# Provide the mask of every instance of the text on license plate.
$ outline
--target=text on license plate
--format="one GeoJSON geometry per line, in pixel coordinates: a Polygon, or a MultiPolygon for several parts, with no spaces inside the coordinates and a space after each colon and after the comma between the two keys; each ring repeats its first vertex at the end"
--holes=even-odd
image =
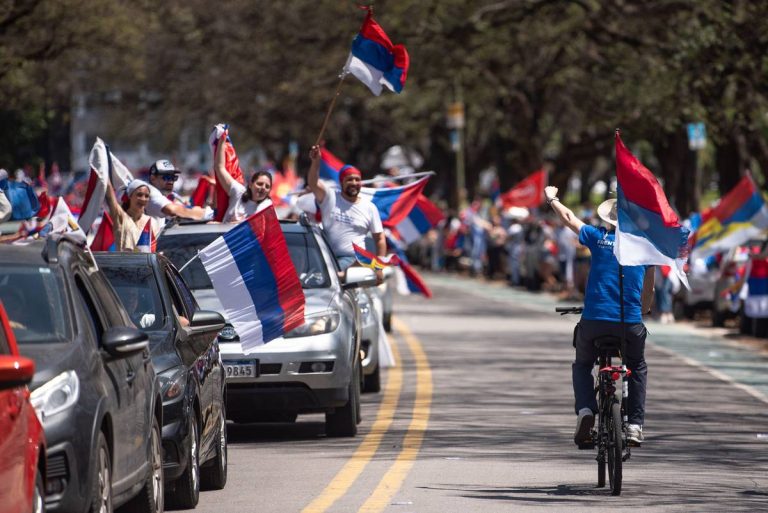
{"type": "Polygon", "coordinates": [[[224,361],[223,363],[227,378],[242,377],[253,378],[258,376],[258,360],[239,360],[235,361],[224,361]]]}

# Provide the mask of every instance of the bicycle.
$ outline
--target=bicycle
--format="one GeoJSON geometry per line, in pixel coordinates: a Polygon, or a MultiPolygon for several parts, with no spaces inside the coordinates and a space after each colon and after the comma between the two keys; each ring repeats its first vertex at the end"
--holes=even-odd
{"type": "MultiPolygon", "coordinates": [[[[603,336],[592,341],[597,351],[597,367],[596,392],[598,396],[598,403],[597,427],[592,428],[589,442],[579,445],[579,449],[597,449],[598,477],[598,488],[605,487],[606,468],[607,464],[611,494],[615,496],[621,495],[623,462],[630,460],[631,452],[627,440],[627,423],[626,402],[628,395],[628,378],[632,373],[624,364],[622,351],[623,343],[621,337],[603,336]],[[622,365],[612,365],[612,358],[621,358],[622,365]]],[[[556,307],[555,311],[561,315],[582,313],[584,307],[556,307]]]]}

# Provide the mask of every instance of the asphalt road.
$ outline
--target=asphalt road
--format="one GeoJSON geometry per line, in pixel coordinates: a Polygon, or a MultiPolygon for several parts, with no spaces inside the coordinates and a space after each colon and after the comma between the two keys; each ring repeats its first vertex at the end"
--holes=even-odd
{"type": "Polygon", "coordinates": [[[363,396],[361,433],[354,439],[326,439],[321,416],[301,416],[295,424],[229,425],[229,482],[223,491],[202,493],[197,512],[354,512],[423,513],[541,511],[728,511],[768,511],[768,400],[765,395],[768,358],[756,347],[745,348],[716,332],[704,332],[687,327],[651,325],[648,350],[649,384],[644,448],[634,450],[624,469],[624,488],[621,497],[611,497],[607,489],[595,489],[596,469],[593,451],[578,451],[571,440],[575,419],[570,381],[571,335],[576,319],[553,314],[554,301],[547,296],[529,294],[474,280],[436,276],[429,279],[436,296],[431,300],[398,297],[393,342],[402,364],[386,372],[383,393],[363,396]]]}

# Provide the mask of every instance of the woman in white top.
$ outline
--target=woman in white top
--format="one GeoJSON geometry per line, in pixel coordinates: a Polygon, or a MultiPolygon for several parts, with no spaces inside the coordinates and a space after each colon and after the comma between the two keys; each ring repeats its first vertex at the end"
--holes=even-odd
{"type": "Polygon", "coordinates": [[[110,216],[113,222],[113,232],[115,244],[117,251],[137,251],[137,243],[146,225],[151,219],[145,212],[150,196],[150,186],[142,180],[134,179],[128,185],[126,191],[127,199],[121,205],[118,201],[115,191],[110,181],[107,181],[107,188],[106,199],[109,209],[110,216]]]}
{"type": "Polygon", "coordinates": [[[229,204],[222,222],[239,222],[271,205],[270,194],[272,187],[272,177],[270,173],[263,171],[256,172],[252,175],[248,188],[236,181],[226,170],[226,157],[224,149],[228,133],[224,132],[217,144],[214,167],[217,179],[229,196],[229,204]]]}

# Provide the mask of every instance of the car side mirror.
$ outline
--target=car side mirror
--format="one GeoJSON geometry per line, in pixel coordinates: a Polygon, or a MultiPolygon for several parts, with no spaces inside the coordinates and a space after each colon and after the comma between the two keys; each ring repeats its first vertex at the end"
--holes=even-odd
{"type": "Polygon", "coordinates": [[[345,289],[374,286],[377,284],[377,278],[375,273],[372,269],[363,267],[349,267],[346,271],[344,280],[342,286],[345,289]]]}
{"type": "Polygon", "coordinates": [[[189,326],[194,329],[202,329],[215,331],[219,331],[226,325],[224,318],[219,312],[206,310],[197,310],[193,315],[189,326]]]}
{"type": "Polygon", "coordinates": [[[102,341],[102,345],[105,351],[110,355],[116,358],[121,358],[130,356],[149,348],[149,339],[147,334],[138,329],[130,327],[112,327],[105,332],[102,341]]]}
{"type": "Polygon", "coordinates": [[[0,390],[4,390],[28,385],[32,380],[35,370],[35,365],[32,360],[24,357],[11,355],[0,355],[0,390]]]}

